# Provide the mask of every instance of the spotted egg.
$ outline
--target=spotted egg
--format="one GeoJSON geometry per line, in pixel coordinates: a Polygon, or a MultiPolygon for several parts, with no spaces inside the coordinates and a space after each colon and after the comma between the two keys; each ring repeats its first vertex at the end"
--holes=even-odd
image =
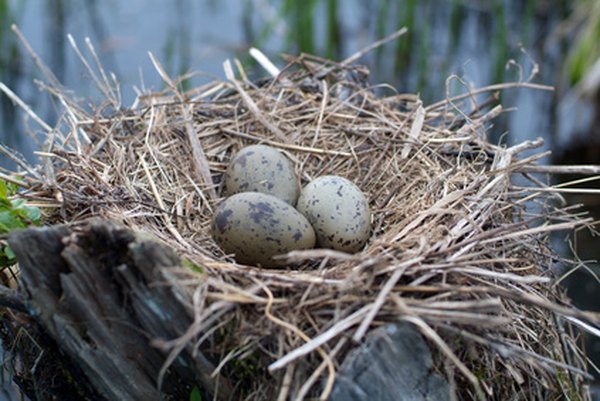
{"type": "Polygon", "coordinates": [[[342,177],[332,175],[319,177],[308,184],[302,190],[297,203],[297,210],[307,218],[315,230],[318,246],[351,253],[357,252],[363,248],[370,235],[371,225],[371,215],[367,199],[360,189],[350,181],[342,177]]]}
{"type": "Polygon", "coordinates": [[[213,217],[211,226],[213,238],[225,253],[234,255],[235,260],[240,263],[252,265],[260,265],[264,267],[273,267],[281,265],[281,260],[274,260],[273,256],[280,255],[295,250],[300,250],[313,248],[316,240],[314,231],[307,219],[289,204],[274,196],[256,192],[243,192],[232,196],[224,200],[217,208],[213,217]]]}
{"type": "Polygon", "coordinates": [[[258,192],[273,195],[292,205],[295,205],[300,191],[300,185],[292,163],[288,158],[276,149],[265,145],[251,145],[240,150],[231,161],[224,176],[224,195],[228,196],[243,192],[258,192]]]}

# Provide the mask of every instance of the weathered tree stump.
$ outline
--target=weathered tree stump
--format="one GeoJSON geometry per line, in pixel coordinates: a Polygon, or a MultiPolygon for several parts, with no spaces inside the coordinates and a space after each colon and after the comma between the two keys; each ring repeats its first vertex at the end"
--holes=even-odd
{"type": "Polygon", "coordinates": [[[20,266],[22,284],[29,297],[27,304],[35,319],[73,362],[100,397],[106,400],[127,400],[136,401],[187,399],[194,385],[205,391],[207,399],[228,399],[230,386],[222,376],[211,377],[215,366],[201,353],[192,355],[192,350],[184,350],[168,370],[162,385],[157,379],[167,357],[151,343],[156,339],[171,340],[182,335],[192,322],[192,313],[182,301],[188,298],[171,284],[176,267],[180,268],[180,260],[171,249],[156,241],[136,235],[128,230],[108,222],[93,221],[80,225],[30,229],[11,233],[9,243],[17,256],[20,266]]]}
{"type": "Polygon", "coordinates": [[[411,325],[407,323],[391,324],[371,332],[364,344],[352,351],[345,360],[336,378],[336,383],[329,401],[446,401],[450,399],[450,391],[447,382],[439,375],[432,371],[433,364],[430,350],[420,333],[411,325]]]}

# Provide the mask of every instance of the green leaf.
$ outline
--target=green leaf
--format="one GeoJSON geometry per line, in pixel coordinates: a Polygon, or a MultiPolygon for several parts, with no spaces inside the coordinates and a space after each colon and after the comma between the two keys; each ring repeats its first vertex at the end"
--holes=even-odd
{"type": "Polygon", "coordinates": [[[14,211],[0,211],[0,233],[7,233],[15,229],[22,228],[26,227],[25,223],[19,218],[16,216],[14,211]]]}
{"type": "Polygon", "coordinates": [[[36,225],[39,225],[41,218],[41,211],[39,208],[35,207],[25,206],[23,210],[27,219],[36,225]]]}
{"type": "Polygon", "coordinates": [[[8,210],[12,209],[12,204],[11,202],[8,198],[4,198],[0,197],[0,210],[8,210]]]}
{"type": "Polygon", "coordinates": [[[195,386],[190,393],[190,396],[189,400],[192,401],[202,401],[202,397],[199,388],[196,386],[195,386]]]}
{"type": "Polygon", "coordinates": [[[13,250],[8,246],[7,246],[3,248],[4,253],[9,260],[14,260],[16,259],[16,255],[15,255],[13,250]]]}
{"type": "Polygon", "coordinates": [[[17,184],[4,181],[5,180],[0,180],[0,200],[6,201],[7,202],[11,202],[7,199],[12,195],[14,195],[17,191],[19,187],[17,184]]]}
{"type": "Polygon", "coordinates": [[[22,208],[25,204],[25,200],[21,199],[16,199],[11,202],[12,204],[12,209],[18,209],[22,208]]]}
{"type": "Polygon", "coordinates": [[[0,269],[9,266],[14,265],[16,262],[16,256],[12,250],[9,246],[3,246],[4,242],[0,245],[0,269]]]}
{"type": "Polygon", "coordinates": [[[190,260],[185,258],[183,259],[182,260],[182,265],[187,268],[197,273],[203,273],[203,271],[202,267],[201,267],[190,260]]]}
{"type": "Polygon", "coordinates": [[[18,192],[18,185],[0,180],[0,233],[6,233],[16,229],[25,228],[32,224],[39,225],[41,220],[41,210],[36,207],[27,206],[25,199],[16,199],[12,201],[8,198],[18,192]]]}
{"type": "Polygon", "coordinates": [[[0,181],[0,199],[8,200],[8,189],[6,184],[5,181],[1,180],[0,181]]]}

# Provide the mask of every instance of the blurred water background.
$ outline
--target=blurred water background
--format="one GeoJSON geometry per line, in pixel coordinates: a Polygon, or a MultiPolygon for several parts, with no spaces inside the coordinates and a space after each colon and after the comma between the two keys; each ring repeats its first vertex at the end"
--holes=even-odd
{"type": "MultiPolygon", "coordinates": [[[[264,75],[247,55],[250,46],[258,47],[280,66],[285,64],[279,54],[305,52],[339,60],[404,26],[409,29],[408,34],[366,55],[360,62],[371,69],[371,83],[389,83],[402,92],[419,93],[426,104],[443,99],[448,94],[494,83],[524,80],[537,70],[534,82],[554,86],[555,92],[512,89],[501,94],[504,105],[514,109],[497,120],[490,134],[493,140],[510,144],[543,136],[546,149],[553,151],[553,156],[543,161],[561,164],[600,163],[600,139],[598,78],[594,79],[595,62],[600,58],[600,3],[596,0],[277,0],[127,0],[0,0],[0,79],[52,127],[61,108],[35,83],[41,76],[34,63],[11,29],[15,23],[36,52],[62,83],[85,101],[96,102],[102,100],[67,40],[69,32],[82,48],[89,37],[106,69],[113,72],[121,83],[123,106],[131,105],[139,91],[163,89],[163,84],[147,56],[152,51],[173,78],[191,71],[202,71],[184,82],[189,88],[224,76],[222,64],[226,58],[239,58],[251,74],[264,75]]],[[[585,309],[600,310],[600,269],[595,260],[600,257],[600,242],[589,234],[580,233],[577,238],[569,238],[588,267],[573,272],[564,281],[575,303],[585,309]]],[[[41,129],[7,97],[0,93],[0,141],[32,161],[41,129]]],[[[593,215],[600,219],[600,200],[597,195],[571,197],[570,202],[583,202],[593,215]]],[[[587,350],[596,361],[600,361],[600,343],[590,342],[587,350]]],[[[563,237],[556,237],[556,246],[568,255],[570,245],[563,237]]],[[[0,156],[0,166],[13,167],[12,161],[0,156]]]]}

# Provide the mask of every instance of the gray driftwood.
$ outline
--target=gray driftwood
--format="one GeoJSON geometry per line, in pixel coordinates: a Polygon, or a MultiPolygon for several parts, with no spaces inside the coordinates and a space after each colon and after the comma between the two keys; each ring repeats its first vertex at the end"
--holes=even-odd
{"type": "Polygon", "coordinates": [[[12,233],[8,242],[19,260],[22,284],[29,295],[29,306],[38,322],[82,372],[101,397],[108,400],[148,401],[166,399],[188,399],[191,387],[197,384],[212,399],[212,394],[218,393],[218,399],[228,399],[229,384],[222,377],[210,378],[214,366],[200,353],[193,357],[191,352],[184,351],[169,370],[161,388],[157,380],[166,356],[152,345],[154,339],[174,339],[181,335],[192,322],[191,313],[181,300],[186,299],[184,294],[178,293],[177,286],[166,285],[180,261],[173,251],[158,242],[137,236],[130,231],[110,223],[95,221],[78,227],[68,226],[30,229],[12,233]]]}
{"type": "Polygon", "coordinates": [[[446,401],[450,399],[450,391],[447,382],[440,376],[432,371],[433,364],[430,351],[422,336],[413,325],[406,323],[388,325],[370,333],[365,343],[352,351],[346,358],[336,378],[336,383],[329,401],[446,401]]]}

